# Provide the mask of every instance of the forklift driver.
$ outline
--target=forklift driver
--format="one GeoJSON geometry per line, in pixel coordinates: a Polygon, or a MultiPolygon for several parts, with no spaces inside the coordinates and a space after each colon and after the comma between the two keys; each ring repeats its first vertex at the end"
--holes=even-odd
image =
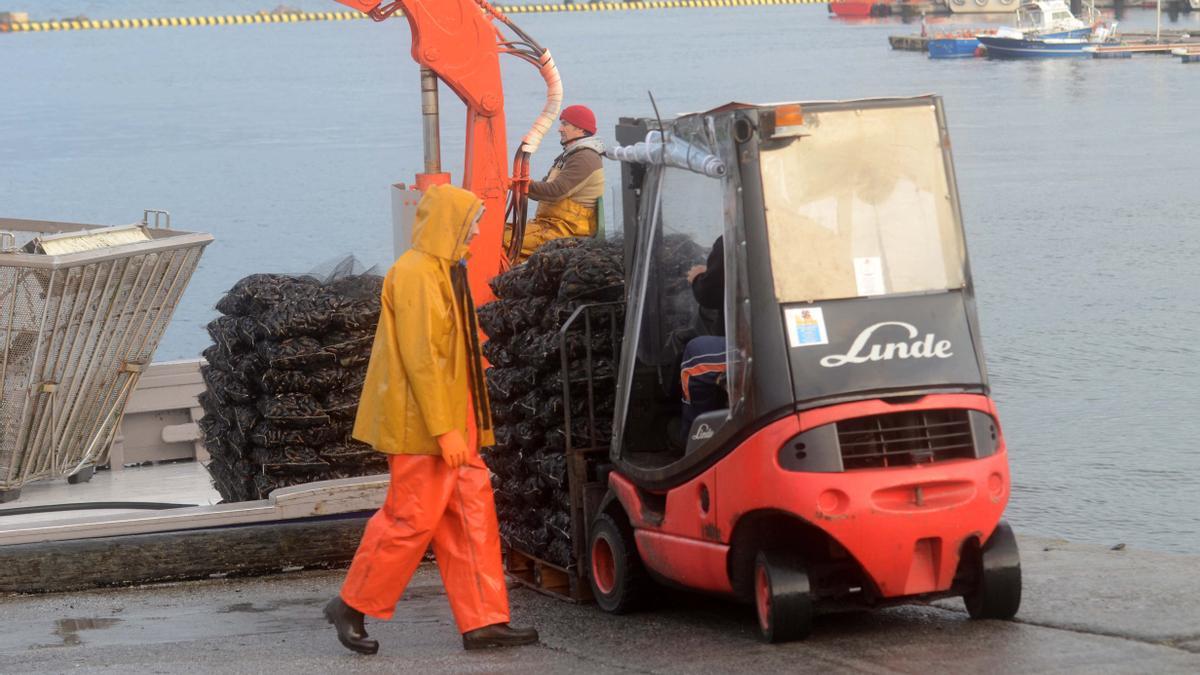
{"type": "MultiPolygon", "coordinates": [[[[583,105],[572,105],[564,109],[560,116],[559,132],[563,151],[555,160],[547,176],[541,181],[530,181],[528,189],[529,197],[539,202],[536,215],[526,226],[518,261],[523,261],[541,245],[551,240],[566,237],[586,237],[595,235],[597,225],[596,207],[605,185],[602,156],[604,146],[601,140],[595,137],[597,125],[594,113],[583,105]]],[[[504,243],[507,248],[513,233],[506,229],[504,243]]]]}
{"type": "Polygon", "coordinates": [[[695,298],[700,307],[715,311],[718,317],[711,329],[713,334],[695,337],[688,342],[683,352],[681,372],[682,401],[680,427],[682,447],[686,448],[692,424],[699,414],[721,409],[727,405],[727,395],[724,387],[726,368],[726,343],[724,325],[724,261],[723,236],[716,239],[707,258],[707,264],[694,266],[687,274],[695,298]]]}

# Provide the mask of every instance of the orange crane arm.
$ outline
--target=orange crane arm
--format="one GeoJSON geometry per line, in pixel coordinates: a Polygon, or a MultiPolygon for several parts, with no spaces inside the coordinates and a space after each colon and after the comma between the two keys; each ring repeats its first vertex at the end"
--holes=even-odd
{"type": "MultiPolygon", "coordinates": [[[[524,230],[524,191],[528,177],[528,158],[540,140],[540,134],[532,144],[528,135],[514,161],[515,186],[510,200],[509,190],[514,184],[508,173],[503,89],[499,64],[499,53],[515,54],[541,68],[549,86],[559,86],[549,119],[553,120],[561,99],[561,86],[548,53],[483,0],[393,0],[385,4],[378,0],[336,0],[381,21],[401,10],[409,23],[412,36],[412,58],[453,90],[467,107],[463,187],[475,193],[484,203],[486,210],[480,225],[480,234],[472,244],[469,280],[477,306],[494,298],[487,282],[508,265],[501,243],[507,210],[524,230]],[[495,20],[515,31],[524,40],[506,41],[495,20]]],[[[417,188],[450,181],[450,175],[439,171],[417,175],[417,188]]],[[[531,134],[548,130],[545,110],[531,134]]]]}

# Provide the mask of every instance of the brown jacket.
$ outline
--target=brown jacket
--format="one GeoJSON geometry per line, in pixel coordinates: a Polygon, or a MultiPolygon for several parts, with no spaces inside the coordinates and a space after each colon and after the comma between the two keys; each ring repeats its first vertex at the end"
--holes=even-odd
{"type": "Polygon", "coordinates": [[[532,181],[529,186],[529,197],[540,202],[557,202],[568,198],[586,208],[594,208],[598,199],[603,195],[605,183],[604,179],[602,155],[604,148],[602,141],[595,137],[585,137],[571,142],[555,160],[544,181],[532,181]]]}

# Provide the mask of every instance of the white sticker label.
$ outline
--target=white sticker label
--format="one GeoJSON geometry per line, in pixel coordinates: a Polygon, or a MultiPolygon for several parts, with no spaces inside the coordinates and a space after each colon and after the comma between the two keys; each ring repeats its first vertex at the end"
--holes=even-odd
{"type": "Polygon", "coordinates": [[[785,310],[785,319],[791,347],[797,347],[828,344],[828,337],[821,307],[812,307],[810,308],[793,308],[785,310]]]}
{"type": "Polygon", "coordinates": [[[859,296],[876,296],[886,294],[886,287],[882,269],[881,258],[877,256],[873,257],[855,257],[853,261],[858,292],[859,296]]]}

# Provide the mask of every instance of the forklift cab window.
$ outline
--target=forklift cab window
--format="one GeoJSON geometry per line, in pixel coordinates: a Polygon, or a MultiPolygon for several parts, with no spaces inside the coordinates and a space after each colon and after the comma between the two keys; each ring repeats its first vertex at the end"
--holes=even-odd
{"type": "Polygon", "coordinates": [[[946,171],[937,121],[925,108],[915,107],[820,113],[820,131],[760,152],[771,262],[777,299],[781,303],[938,291],[964,286],[966,253],[946,171]]]}
{"type": "Polygon", "coordinates": [[[641,306],[636,331],[636,358],[630,398],[624,404],[623,456],[643,466],[663,466],[677,459],[683,452],[677,441],[681,401],[680,369],[685,346],[696,336],[724,334],[719,311],[701,309],[694,296],[687,274],[697,265],[705,265],[714,243],[724,232],[724,197],[719,180],[679,169],[655,167],[655,178],[647,181],[651,194],[641,221],[650,229],[639,234],[638,270],[630,290],[632,304],[641,306]]]}

